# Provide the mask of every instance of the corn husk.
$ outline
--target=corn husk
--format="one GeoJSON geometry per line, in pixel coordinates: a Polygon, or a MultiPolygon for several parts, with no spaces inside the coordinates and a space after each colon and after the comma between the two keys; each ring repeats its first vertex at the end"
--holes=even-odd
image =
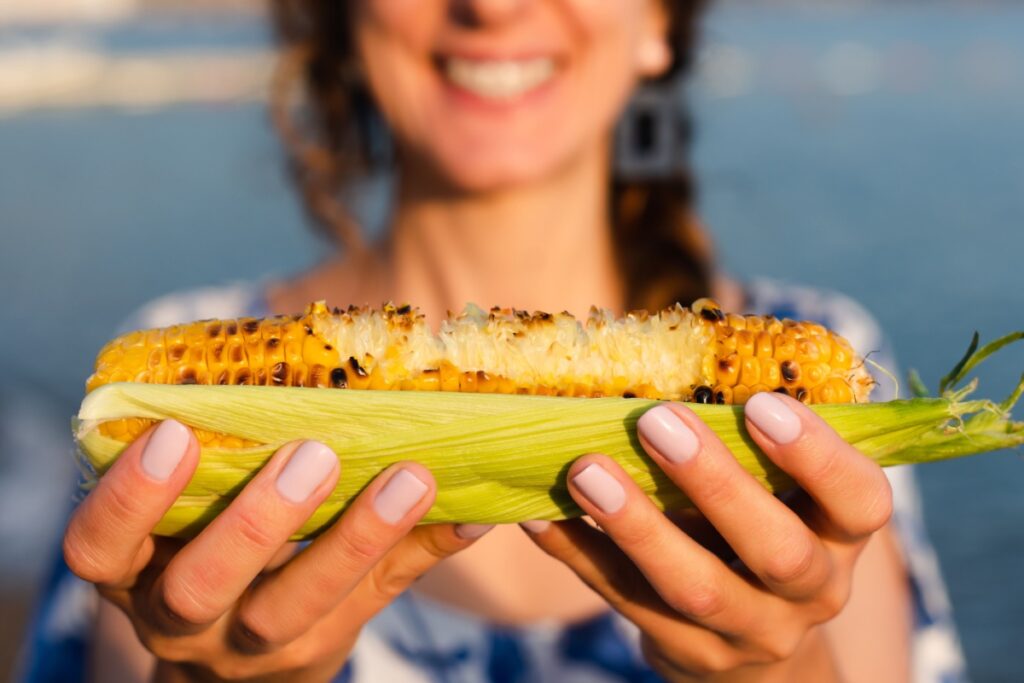
{"type": "MultiPolygon", "coordinates": [[[[414,460],[430,468],[438,483],[437,500],[423,522],[511,523],[532,519],[561,519],[583,514],[566,492],[566,470],[575,458],[593,451],[613,456],[661,509],[676,509],[690,503],[643,451],[635,435],[635,422],[656,401],[619,398],[593,399],[404,391],[356,391],[278,387],[175,385],[117,383],[103,386],[87,395],[73,424],[86,489],[96,484],[126,445],[99,433],[101,422],[125,418],[174,419],[203,430],[235,435],[263,445],[249,448],[202,448],[199,466],[188,487],[154,531],[158,534],[190,538],[226,506],[282,444],[301,439],[318,439],[338,453],[342,473],[336,489],[297,533],[295,539],[310,537],[329,525],[378,472],[397,461],[414,460]]],[[[1015,446],[1024,443],[1024,423],[1010,421],[1009,411],[1024,388],[1024,379],[1004,403],[970,398],[975,386],[952,390],[977,363],[1006,343],[1004,338],[979,350],[976,343],[941,386],[942,396],[864,404],[831,404],[811,406],[846,440],[883,466],[929,462],[1015,446]]],[[[744,431],[742,406],[689,405],[720,436],[743,467],[771,491],[793,487],[793,482],[764,455],[744,431]]]]}

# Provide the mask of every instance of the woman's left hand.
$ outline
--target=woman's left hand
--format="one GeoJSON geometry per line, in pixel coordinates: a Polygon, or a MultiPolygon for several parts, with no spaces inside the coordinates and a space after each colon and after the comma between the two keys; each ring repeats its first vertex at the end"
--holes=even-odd
{"type": "Polygon", "coordinates": [[[893,511],[890,486],[880,467],[844,441],[820,418],[798,401],[773,392],[753,396],[745,406],[746,429],[768,457],[793,478],[802,489],[788,505],[764,489],[735,459],[714,433],[691,411],[680,404],[665,404],[648,411],[637,423],[643,448],[692,501],[701,515],[664,515],[616,463],[604,455],[586,455],[574,463],[568,474],[571,495],[604,532],[579,519],[551,524],[533,522],[524,525],[540,547],[569,566],[620,613],[640,627],[644,656],[657,671],[671,680],[827,680],[835,674],[819,629],[813,628],[837,615],[848,600],[855,561],[871,535],[885,525],[893,511]],[[812,666],[820,673],[808,677],[812,666]],[[793,678],[795,665],[802,675],[793,678]]]}

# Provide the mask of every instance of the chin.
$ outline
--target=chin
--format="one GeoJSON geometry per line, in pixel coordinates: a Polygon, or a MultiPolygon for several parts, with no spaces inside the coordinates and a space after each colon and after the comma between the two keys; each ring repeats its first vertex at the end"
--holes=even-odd
{"type": "Polygon", "coordinates": [[[464,192],[490,193],[541,182],[551,177],[568,164],[568,155],[560,154],[549,146],[540,150],[536,144],[524,144],[518,146],[512,145],[504,149],[490,149],[483,145],[471,146],[459,146],[459,152],[440,153],[434,157],[430,165],[449,187],[464,192]]]}

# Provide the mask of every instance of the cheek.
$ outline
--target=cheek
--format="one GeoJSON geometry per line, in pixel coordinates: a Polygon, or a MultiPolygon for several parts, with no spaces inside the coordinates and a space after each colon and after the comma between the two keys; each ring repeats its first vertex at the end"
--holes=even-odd
{"type": "Polygon", "coordinates": [[[398,133],[424,127],[422,103],[433,84],[434,77],[430,60],[432,42],[438,25],[444,20],[443,3],[435,1],[409,0],[364,0],[354,5],[352,16],[355,46],[360,58],[365,78],[384,117],[398,133]]]}

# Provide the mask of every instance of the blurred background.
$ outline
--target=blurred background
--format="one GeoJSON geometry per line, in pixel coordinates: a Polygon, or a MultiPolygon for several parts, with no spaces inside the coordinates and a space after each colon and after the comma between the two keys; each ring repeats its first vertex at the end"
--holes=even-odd
{"type": "MultiPolygon", "coordinates": [[[[96,351],[128,313],[151,298],[171,290],[288,273],[313,261],[322,245],[309,233],[285,177],[280,150],[265,113],[265,91],[275,53],[257,3],[111,0],[2,0],[0,14],[0,323],[8,334],[0,336],[0,615],[0,681],[9,673],[32,601],[52,561],[74,484],[69,426],[96,351]]],[[[976,329],[987,339],[1024,326],[1024,39],[1024,6],[1010,2],[720,2],[707,21],[701,68],[688,91],[698,124],[695,157],[702,188],[702,211],[731,273],[775,277],[843,291],[864,303],[888,329],[903,367],[916,367],[932,389],[958,359],[976,329]]],[[[928,524],[950,590],[973,681],[1024,681],[1020,652],[1024,636],[1024,464],[1017,453],[1003,452],[919,469],[928,524]]],[[[984,396],[1003,397],[1024,368],[1024,352],[1008,349],[980,371],[984,396]]],[[[382,199],[378,192],[364,208],[371,217],[382,199]]]]}

